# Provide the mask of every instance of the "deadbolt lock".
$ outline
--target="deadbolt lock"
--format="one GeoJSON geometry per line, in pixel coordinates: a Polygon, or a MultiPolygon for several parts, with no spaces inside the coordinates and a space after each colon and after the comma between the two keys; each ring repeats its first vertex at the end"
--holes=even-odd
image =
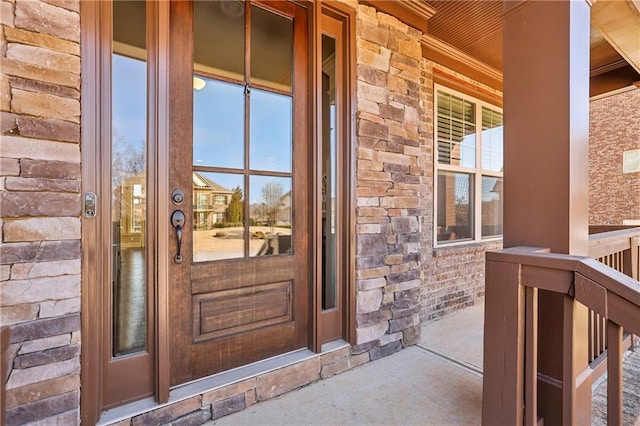
{"type": "Polygon", "coordinates": [[[175,205],[181,205],[184,201],[184,193],[183,191],[179,189],[175,189],[172,193],[171,197],[172,201],[175,205]]]}
{"type": "Polygon", "coordinates": [[[95,218],[96,214],[97,214],[96,210],[97,204],[97,197],[95,193],[91,192],[86,192],[83,198],[83,213],[86,219],[90,219],[95,218]]]}

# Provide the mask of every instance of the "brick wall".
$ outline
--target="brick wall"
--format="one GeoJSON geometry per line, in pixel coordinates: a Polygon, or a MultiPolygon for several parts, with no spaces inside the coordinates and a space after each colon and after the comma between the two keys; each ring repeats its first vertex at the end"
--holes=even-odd
{"type": "Polygon", "coordinates": [[[482,301],[484,297],[484,258],[486,251],[502,249],[502,242],[475,243],[446,247],[434,248],[433,234],[434,220],[434,102],[433,81],[434,69],[448,75],[472,88],[476,88],[499,97],[501,93],[439,64],[423,59],[420,68],[421,72],[420,79],[422,97],[421,124],[421,137],[422,181],[420,199],[421,286],[420,293],[420,317],[423,322],[431,321],[482,301]]]}
{"type": "Polygon", "coordinates": [[[357,346],[352,349],[353,354],[369,350],[373,359],[392,353],[419,340],[420,240],[418,199],[422,169],[419,128],[420,124],[420,62],[421,58],[420,33],[390,16],[376,12],[374,8],[359,5],[357,19],[357,86],[356,245],[357,302],[356,306],[357,346]]]}
{"type": "Polygon", "coordinates": [[[615,95],[592,101],[590,107],[589,161],[590,165],[589,202],[589,223],[594,225],[611,224],[621,224],[624,219],[640,220],[640,172],[622,174],[623,152],[627,150],[640,149],[640,87],[615,95]]]}
{"type": "Polygon", "coordinates": [[[56,1],[16,0],[1,2],[1,115],[2,137],[0,144],[0,224],[2,231],[0,278],[0,322],[11,329],[9,375],[7,383],[7,424],[20,424],[44,419],[51,424],[73,424],[78,422],[80,354],[80,167],[79,126],[80,114],[79,1],[56,1]]]}
{"type": "Polygon", "coordinates": [[[424,279],[421,296],[422,309],[421,314],[422,321],[431,321],[473,305],[482,301],[484,297],[484,282],[485,252],[502,249],[502,241],[490,243],[479,243],[425,250],[424,257],[431,258],[424,261],[424,279]]]}

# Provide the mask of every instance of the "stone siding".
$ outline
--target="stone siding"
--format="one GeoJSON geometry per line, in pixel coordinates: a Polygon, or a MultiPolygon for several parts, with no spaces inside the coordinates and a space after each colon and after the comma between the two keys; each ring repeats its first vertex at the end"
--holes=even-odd
{"type": "Polygon", "coordinates": [[[606,224],[619,225],[625,220],[640,220],[640,172],[623,174],[623,151],[640,149],[640,88],[635,88],[629,91],[592,101],[590,107],[589,161],[590,169],[589,198],[589,224],[602,225],[606,224]]]}
{"type": "Polygon", "coordinates": [[[357,16],[357,82],[356,245],[356,276],[357,280],[356,307],[357,344],[352,350],[353,354],[370,350],[372,360],[393,353],[405,346],[417,343],[420,333],[419,309],[420,277],[420,245],[419,208],[420,178],[422,173],[420,139],[420,61],[422,57],[420,43],[421,33],[392,17],[360,4],[357,16]]]}
{"type": "Polygon", "coordinates": [[[169,405],[128,418],[122,419],[109,424],[121,426],[168,424],[177,425],[199,425],[242,410],[258,402],[263,401],[276,397],[292,390],[333,376],[347,370],[363,364],[370,360],[369,353],[363,353],[359,355],[352,355],[349,347],[345,347],[263,374],[257,375],[229,385],[205,391],[186,398],[169,405]]]}
{"type": "Polygon", "coordinates": [[[79,1],[54,1],[17,0],[1,2],[1,97],[0,101],[2,136],[0,143],[0,226],[2,230],[2,244],[0,250],[0,323],[10,328],[9,377],[5,378],[7,390],[6,418],[8,426],[36,421],[51,424],[77,424],[79,419],[80,379],[80,292],[81,273],[80,250],[80,110],[79,1]]]}

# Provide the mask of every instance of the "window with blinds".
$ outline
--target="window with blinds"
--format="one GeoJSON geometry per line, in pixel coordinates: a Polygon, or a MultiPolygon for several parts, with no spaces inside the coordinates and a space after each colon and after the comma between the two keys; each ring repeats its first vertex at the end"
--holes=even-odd
{"type": "Polygon", "coordinates": [[[458,92],[436,85],[436,119],[435,139],[437,143],[437,149],[435,153],[435,239],[438,244],[447,244],[464,241],[477,241],[488,238],[496,238],[502,235],[503,189],[503,117],[500,108],[458,92]]]}

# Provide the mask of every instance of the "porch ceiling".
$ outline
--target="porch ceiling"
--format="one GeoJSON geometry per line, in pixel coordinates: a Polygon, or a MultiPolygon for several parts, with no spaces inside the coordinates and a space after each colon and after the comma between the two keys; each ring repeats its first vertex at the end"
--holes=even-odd
{"type": "MultiPolygon", "coordinates": [[[[592,19],[590,43],[591,47],[590,67],[592,80],[592,95],[626,86],[640,81],[640,2],[636,0],[597,0],[592,9],[592,19]]],[[[427,34],[448,44],[468,55],[502,72],[502,24],[503,2],[499,0],[483,1],[427,0],[423,2],[435,9],[433,16],[428,19],[427,34]]]]}

